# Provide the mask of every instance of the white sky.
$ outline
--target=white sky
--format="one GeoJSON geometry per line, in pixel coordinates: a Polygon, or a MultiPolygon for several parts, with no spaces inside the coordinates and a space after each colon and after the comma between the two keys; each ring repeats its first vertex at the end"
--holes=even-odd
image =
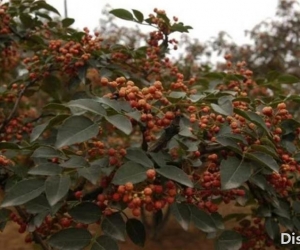
{"type": "MultiPolygon", "coordinates": [[[[92,30],[98,26],[102,9],[107,3],[114,8],[135,9],[140,10],[146,17],[156,7],[159,9],[164,9],[170,17],[175,16],[179,17],[179,21],[183,22],[184,24],[192,26],[194,30],[190,30],[190,36],[203,41],[207,40],[212,37],[217,35],[219,31],[226,31],[236,43],[240,44],[249,41],[245,38],[244,31],[250,29],[255,25],[266,18],[274,16],[278,0],[200,0],[196,1],[180,0],[167,1],[159,0],[111,0],[107,1],[99,0],[68,0],[68,16],[76,19],[74,28],[82,28],[86,26],[92,30]]],[[[64,14],[64,0],[47,0],[47,2],[57,8],[63,17],[64,14]]],[[[118,24],[122,25],[136,25],[130,22],[121,20],[118,24]]]]}

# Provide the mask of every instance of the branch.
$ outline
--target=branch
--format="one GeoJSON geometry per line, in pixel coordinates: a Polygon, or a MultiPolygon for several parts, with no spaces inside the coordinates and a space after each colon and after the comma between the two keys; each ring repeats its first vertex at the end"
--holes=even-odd
{"type": "MultiPolygon", "coordinates": [[[[35,232],[32,232],[33,237],[35,242],[41,246],[43,250],[48,250],[50,249],[45,243],[41,237],[38,233],[34,231],[35,232]]],[[[15,208],[17,211],[19,215],[24,221],[28,221],[28,216],[26,214],[20,207],[16,206],[15,208]]]]}
{"type": "Polygon", "coordinates": [[[0,127],[0,132],[2,132],[4,128],[10,121],[13,117],[18,107],[22,97],[27,89],[37,81],[37,79],[33,81],[26,85],[19,93],[16,101],[13,108],[12,109],[9,115],[3,122],[0,127]]]}
{"type": "Polygon", "coordinates": [[[179,122],[181,117],[180,116],[176,116],[169,127],[165,129],[165,130],[161,136],[154,144],[149,147],[148,151],[151,152],[157,152],[163,149],[172,138],[174,136],[178,134],[179,132],[179,122]]]}

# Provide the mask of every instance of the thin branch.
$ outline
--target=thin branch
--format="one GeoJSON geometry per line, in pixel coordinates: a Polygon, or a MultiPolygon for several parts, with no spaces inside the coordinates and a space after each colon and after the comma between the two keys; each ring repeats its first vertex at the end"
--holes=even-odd
{"type": "Polygon", "coordinates": [[[4,128],[10,121],[13,117],[18,107],[22,97],[27,89],[33,84],[37,81],[35,80],[31,82],[24,87],[19,93],[16,101],[13,108],[12,109],[9,115],[3,122],[0,127],[0,132],[2,132],[4,128]]]}
{"type": "Polygon", "coordinates": [[[151,152],[158,152],[163,149],[172,138],[179,133],[179,126],[180,116],[176,116],[175,118],[169,127],[165,129],[165,130],[159,139],[152,145],[148,148],[148,151],[151,152]]]}
{"type": "MultiPolygon", "coordinates": [[[[35,242],[41,246],[43,250],[48,250],[50,249],[45,243],[41,237],[37,232],[33,232],[32,234],[35,242]]],[[[28,216],[26,214],[20,207],[16,206],[15,208],[17,211],[19,215],[24,221],[28,221],[28,216]]]]}

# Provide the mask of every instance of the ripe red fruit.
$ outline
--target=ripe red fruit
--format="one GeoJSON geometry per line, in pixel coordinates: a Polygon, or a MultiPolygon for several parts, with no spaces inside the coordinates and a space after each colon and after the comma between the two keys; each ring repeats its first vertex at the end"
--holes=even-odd
{"type": "Polygon", "coordinates": [[[118,201],[122,198],[121,197],[119,193],[114,193],[112,197],[112,200],[114,201],[118,201]]]}
{"type": "Polygon", "coordinates": [[[132,200],[134,201],[132,201],[135,206],[138,207],[141,205],[141,199],[137,197],[132,200]]]}
{"type": "Polygon", "coordinates": [[[104,202],[106,198],[105,195],[101,194],[100,193],[97,197],[97,200],[100,202],[104,202]]]}
{"type": "Polygon", "coordinates": [[[163,187],[160,185],[155,185],[154,188],[154,192],[158,194],[161,194],[163,191],[163,187]]]}
{"type": "Polygon", "coordinates": [[[176,198],[170,196],[166,198],[166,202],[169,204],[170,204],[174,203],[175,199],[176,198]]]}
{"type": "Polygon", "coordinates": [[[80,199],[83,197],[83,192],[81,191],[76,191],[75,194],[75,198],[80,199]]]}
{"type": "Polygon", "coordinates": [[[286,104],[284,103],[279,103],[277,106],[278,109],[286,109],[286,104]]]}
{"type": "Polygon", "coordinates": [[[59,224],[64,228],[66,228],[70,226],[72,221],[71,220],[71,219],[65,217],[63,218],[62,218],[59,220],[59,224]]]}
{"type": "Polygon", "coordinates": [[[116,150],[112,148],[111,147],[108,151],[108,155],[110,156],[114,156],[116,154],[116,150]]]}
{"type": "Polygon", "coordinates": [[[267,116],[272,116],[273,112],[273,111],[272,107],[266,106],[268,107],[264,107],[262,110],[262,113],[267,116]]]}
{"type": "Polygon", "coordinates": [[[154,169],[151,169],[147,170],[146,174],[148,179],[154,179],[156,175],[156,171],[154,169]]]}
{"type": "Polygon", "coordinates": [[[30,234],[26,235],[25,239],[25,243],[31,243],[32,242],[32,238],[30,234]]]}
{"type": "Polygon", "coordinates": [[[26,224],[23,223],[23,225],[22,223],[18,231],[20,234],[24,233],[26,230],[26,224]]]}
{"type": "Polygon", "coordinates": [[[125,189],[128,191],[132,191],[134,187],[132,183],[131,182],[127,182],[125,185],[125,189]]]}
{"type": "Polygon", "coordinates": [[[169,111],[168,110],[165,114],[165,118],[169,120],[175,119],[174,118],[175,116],[173,112],[169,111]]]}
{"type": "Polygon", "coordinates": [[[147,186],[144,190],[144,194],[147,195],[151,195],[152,193],[152,189],[148,187],[147,186]]]}
{"type": "Polygon", "coordinates": [[[124,185],[120,185],[117,190],[117,192],[121,194],[125,193],[126,189],[125,191],[125,186],[124,185]]]}
{"type": "Polygon", "coordinates": [[[134,208],[132,211],[132,215],[138,217],[141,215],[141,209],[139,208],[134,208]]]}
{"type": "Polygon", "coordinates": [[[159,210],[160,209],[164,206],[163,205],[161,201],[155,201],[154,205],[155,209],[159,210]]]}

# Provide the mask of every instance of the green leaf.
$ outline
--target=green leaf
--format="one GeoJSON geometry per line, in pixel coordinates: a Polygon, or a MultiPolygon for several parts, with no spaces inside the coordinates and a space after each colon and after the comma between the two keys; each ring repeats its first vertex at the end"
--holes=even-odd
{"type": "Polygon", "coordinates": [[[125,114],[128,116],[132,118],[137,121],[140,121],[141,116],[141,112],[137,110],[135,110],[135,111],[127,113],[125,114]]]}
{"type": "Polygon", "coordinates": [[[117,128],[118,129],[125,133],[125,134],[129,135],[132,131],[133,130],[132,125],[130,119],[123,115],[118,114],[116,115],[105,117],[107,121],[117,128]]]}
{"type": "Polygon", "coordinates": [[[270,135],[269,129],[267,127],[264,122],[263,118],[254,112],[250,111],[244,111],[235,108],[234,111],[237,114],[252,122],[256,125],[261,128],[269,135],[270,135]]]}
{"type": "Polygon", "coordinates": [[[65,105],[57,103],[50,103],[46,105],[43,108],[43,110],[53,110],[57,111],[68,112],[69,110],[65,105]]]}
{"type": "Polygon", "coordinates": [[[300,201],[295,201],[293,202],[293,206],[292,206],[294,211],[296,212],[294,213],[300,213],[300,201]]]}
{"type": "Polygon", "coordinates": [[[41,146],[35,150],[31,156],[33,158],[47,158],[45,159],[57,158],[66,159],[66,156],[59,150],[49,146],[41,146]]]}
{"type": "Polygon", "coordinates": [[[165,167],[156,169],[157,173],[167,178],[175,181],[184,185],[188,187],[192,187],[194,186],[193,183],[188,176],[184,171],[174,166],[167,166],[165,167]]]}
{"type": "Polygon", "coordinates": [[[189,205],[188,205],[184,203],[174,203],[170,206],[172,215],[174,216],[177,221],[185,231],[187,231],[189,227],[190,221],[191,211],[190,213],[189,205]]]}
{"type": "Polygon", "coordinates": [[[12,187],[9,190],[4,197],[1,206],[2,207],[16,206],[21,205],[39,196],[44,190],[44,180],[32,179],[28,180],[23,180],[17,183],[12,187]]]}
{"type": "Polygon", "coordinates": [[[84,116],[73,116],[67,119],[66,119],[62,126],[58,129],[57,138],[55,146],[59,148],[77,143],[80,143],[88,140],[93,137],[97,136],[99,129],[98,125],[93,122],[88,118],[84,116]]]}
{"type": "Polygon", "coordinates": [[[221,162],[220,166],[221,184],[221,188],[224,190],[231,189],[239,187],[250,178],[252,170],[251,166],[249,163],[242,161],[235,157],[229,157],[225,160],[224,158],[221,162]]]}
{"type": "Polygon", "coordinates": [[[133,21],[134,19],[132,14],[128,11],[124,9],[114,9],[112,10],[108,13],[112,14],[117,17],[121,19],[126,20],[133,21]]]}
{"type": "Polygon", "coordinates": [[[48,177],[45,183],[45,190],[46,196],[48,200],[50,205],[52,206],[54,205],[64,197],[68,192],[71,185],[71,181],[69,176],[50,176],[52,177],[48,177]]]}
{"type": "Polygon", "coordinates": [[[204,232],[209,233],[216,232],[217,230],[214,221],[211,217],[210,215],[193,205],[190,205],[191,216],[191,220],[195,225],[196,227],[204,232]]]}
{"type": "Polygon", "coordinates": [[[58,115],[47,122],[36,126],[34,127],[30,136],[30,141],[32,142],[38,139],[45,130],[52,127],[57,124],[61,123],[63,121],[70,116],[68,115],[67,115],[61,114],[63,115],[58,115]]]}
{"type": "Polygon", "coordinates": [[[126,231],[128,236],[134,244],[138,245],[139,246],[144,247],[146,239],[146,231],[144,226],[142,222],[136,219],[132,218],[133,219],[128,219],[126,223],[126,231]]]}
{"type": "Polygon", "coordinates": [[[234,98],[234,97],[230,95],[225,95],[227,96],[222,96],[219,98],[218,99],[218,105],[226,112],[232,115],[233,113],[233,106],[232,101],[234,98]]]}
{"type": "Polygon", "coordinates": [[[186,96],[186,92],[184,92],[172,91],[168,96],[175,99],[180,99],[185,97],[186,96]]]}
{"type": "Polygon", "coordinates": [[[15,150],[19,150],[20,148],[21,147],[17,145],[17,144],[9,142],[0,142],[0,149],[6,149],[15,150]]]}
{"type": "Polygon", "coordinates": [[[90,244],[92,237],[92,236],[88,230],[79,228],[69,228],[67,229],[61,230],[58,232],[52,235],[48,241],[49,245],[54,248],[56,249],[63,250],[68,250],[83,249],[88,245],[90,244]]]}
{"type": "Polygon", "coordinates": [[[72,217],[75,221],[86,224],[89,224],[97,222],[101,218],[101,214],[102,214],[100,209],[99,206],[94,203],[90,202],[84,202],[74,207],[68,212],[72,217]]]}
{"type": "Polygon", "coordinates": [[[263,166],[267,167],[276,172],[280,171],[279,170],[279,166],[278,163],[274,160],[272,156],[269,155],[262,152],[255,152],[253,153],[246,153],[245,155],[247,158],[252,160],[258,163],[263,166]]]}
{"type": "Polygon", "coordinates": [[[106,105],[107,106],[111,108],[117,112],[119,112],[117,113],[121,112],[121,108],[120,103],[115,100],[110,99],[105,97],[101,98],[98,98],[94,100],[96,101],[106,105]]]}
{"type": "Polygon", "coordinates": [[[267,233],[272,240],[273,240],[279,236],[280,232],[279,226],[277,222],[275,222],[274,218],[266,218],[265,224],[265,228],[267,233]]]}
{"type": "Polygon", "coordinates": [[[224,228],[223,218],[220,214],[216,212],[217,213],[212,213],[211,216],[212,220],[214,221],[215,227],[221,230],[224,230],[225,226],[224,228]]]}
{"type": "Polygon", "coordinates": [[[73,155],[74,156],[70,156],[70,159],[66,161],[65,162],[60,164],[61,167],[66,168],[76,168],[89,167],[89,164],[85,158],[81,156],[73,155]]]}
{"type": "Polygon", "coordinates": [[[48,11],[53,12],[59,15],[60,17],[60,13],[52,6],[43,1],[37,1],[33,4],[35,5],[31,8],[30,7],[30,11],[41,10],[39,9],[44,9],[48,11]]]}
{"type": "Polygon", "coordinates": [[[121,241],[125,241],[125,223],[120,213],[113,213],[113,214],[104,218],[101,224],[101,228],[104,233],[105,234],[111,237],[121,241]]]}
{"type": "Polygon", "coordinates": [[[282,226],[286,228],[291,231],[293,231],[294,227],[292,220],[281,217],[276,218],[278,219],[278,223],[282,226]]]}
{"type": "Polygon", "coordinates": [[[46,76],[48,77],[43,78],[43,83],[42,81],[41,89],[55,100],[61,101],[62,88],[62,85],[61,81],[57,76],[53,75],[46,76]]]}
{"type": "Polygon", "coordinates": [[[265,153],[271,156],[276,159],[278,158],[278,155],[272,147],[263,145],[257,145],[253,144],[255,145],[251,145],[251,149],[254,149],[256,151],[265,153]]]}
{"type": "Polygon", "coordinates": [[[62,26],[65,28],[71,26],[75,21],[75,19],[71,18],[66,18],[62,20],[62,26]]]}
{"type": "Polygon", "coordinates": [[[40,227],[45,219],[45,218],[49,213],[49,211],[45,211],[37,214],[33,217],[33,221],[32,221],[34,226],[36,227],[40,227]]]}
{"type": "Polygon", "coordinates": [[[76,99],[78,100],[73,100],[67,103],[66,106],[70,108],[73,114],[77,114],[79,110],[79,114],[82,114],[82,111],[88,111],[94,113],[98,115],[104,116],[106,115],[106,111],[99,102],[96,101],[92,99],[76,99]]]}
{"type": "Polygon", "coordinates": [[[35,175],[58,175],[60,174],[62,169],[61,168],[59,165],[49,162],[47,163],[40,164],[36,167],[32,168],[28,171],[28,174],[35,175]]]}
{"type": "Polygon", "coordinates": [[[232,115],[232,112],[230,112],[226,110],[225,110],[220,106],[216,104],[212,103],[211,106],[214,111],[220,114],[227,116],[232,115]]]}
{"type": "Polygon", "coordinates": [[[215,245],[216,250],[239,250],[242,246],[242,239],[241,235],[234,231],[233,231],[225,230],[227,231],[223,231],[216,241],[216,247],[215,245]]]}
{"type": "Polygon", "coordinates": [[[174,23],[171,27],[171,31],[177,31],[182,33],[184,32],[188,33],[189,32],[188,30],[192,28],[189,26],[185,26],[181,23],[174,23]]]}
{"type": "Polygon", "coordinates": [[[233,138],[225,135],[223,136],[224,135],[220,135],[216,137],[216,141],[221,145],[225,147],[227,147],[233,151],[240,154],[242,153],[241,149],[238,145],[236,140],[233,138]]]}
{"type": "Polygon", "coordinates": [[[48,15],[44,13],[38,12],[36,12],[35,15],[39,16],[48,20],[48,21],[52,21],[52,18],[48,15]]]}
{"type": "Polygon", "coordinates": [[[116,172],[112,181],[113,184],[119,185],[123,185],[127,183],[128,182],[132,182],[133,184],[141,182],[147,179],[146,173],[146,169],[142,166],[141,165],[131,161],[128,161],[119,168],[118,169],[116,172]]]}
{"type": "Polygon", "coordinates": [[[266,190],[268,184],[264,176],[259,174],[257,174],[253,176],[250,179],[251,183],[255,184],[257,186],[263,190],[266,190]]]}
{"type": "Polygon", "coordinates": [[[50,211],[51,208],[48,202],[48,201],[44,195],[41,195],[26,203],[25,206],[27,212],[33,214],[41,213],[46,211],[50,211]]]}
{"type": "Polygon", "coordinates": [[[93,184],[96,185],[97,181],[98,181],[101,174],[101,167],[100,167],[96,165],[92,165],[92,166],[84,168],[80,168],[77,170],[79,175],[82,176],[88,180],[93,184]]]}
{"type": "Polygon", "coordinates": [[[194,103],[204,99],[206,96],[207,95],[201,94],[196,94],[194,95],[190,95],[187,99],[193,102],[194,103]]]}
{"type": "Polygon", "coordinates": [[[287,74],[282,74],[284,75],[280,75],[277,79],[280,83],[286,84],[290,84],[299,83],[299,79],[295,76],[287,74]]]}
{"type": "Polygon", "coordinates": [[[151,157],[154,161],[159,167],[165,167],[167,166],[166,161],[168,161],[168,155],[163,153],[164,152],[160,151],[158,152],[151,152],[149,153],[151,157]]]}
{"type": "Polygon", "coordinates": [[[1,209],[0,210],[0,230],[2,233],[4,229],[6,225],[6,224],[10,219],[10,217],[9,217],[11,213],[11,211],[7,209],[3,208],[1,209]]]}
{"type": "Polygon", "coordinates": [[[34,22],[32,18],[29,14],[25,13],[21,13],[19,17],[21,22],[24,26],[25,28],[29,28],[33,26],[34,22]]]}
{"type": "Polygon", "coordinates": [[[110,237],[106,235],[101,235],[101,236],[97,238],[95,242],[93,244],[91,250],[119,250],[119,248],[118,244],[115,240],[110,237]]]}
{"type": "Polygon", "coordinates": [[[148,168],[149,168],[153,167],[154,164],[153,163],[148,157],[146,153],[142,149],[138,148],[129,148],[128,147],[127,152],[125,157],[130,160],[137,163],[142,165],[148,168]]]}
{"type": "Polygon", "coordinates": [[[138,22],[142,23],[144,19],[144,18],[143,14],[139,11],[135,9],[132,9],[132,11],[135,17],[138,21],[138,22]]]}
{"type": "Polygon", "coordinates": [[[295,217],[293,217],[292,220],[294,226],[293,228],[294,230],[294,227],[299,231],[300,231],[300,222],[299,218],[295,217]]]}

